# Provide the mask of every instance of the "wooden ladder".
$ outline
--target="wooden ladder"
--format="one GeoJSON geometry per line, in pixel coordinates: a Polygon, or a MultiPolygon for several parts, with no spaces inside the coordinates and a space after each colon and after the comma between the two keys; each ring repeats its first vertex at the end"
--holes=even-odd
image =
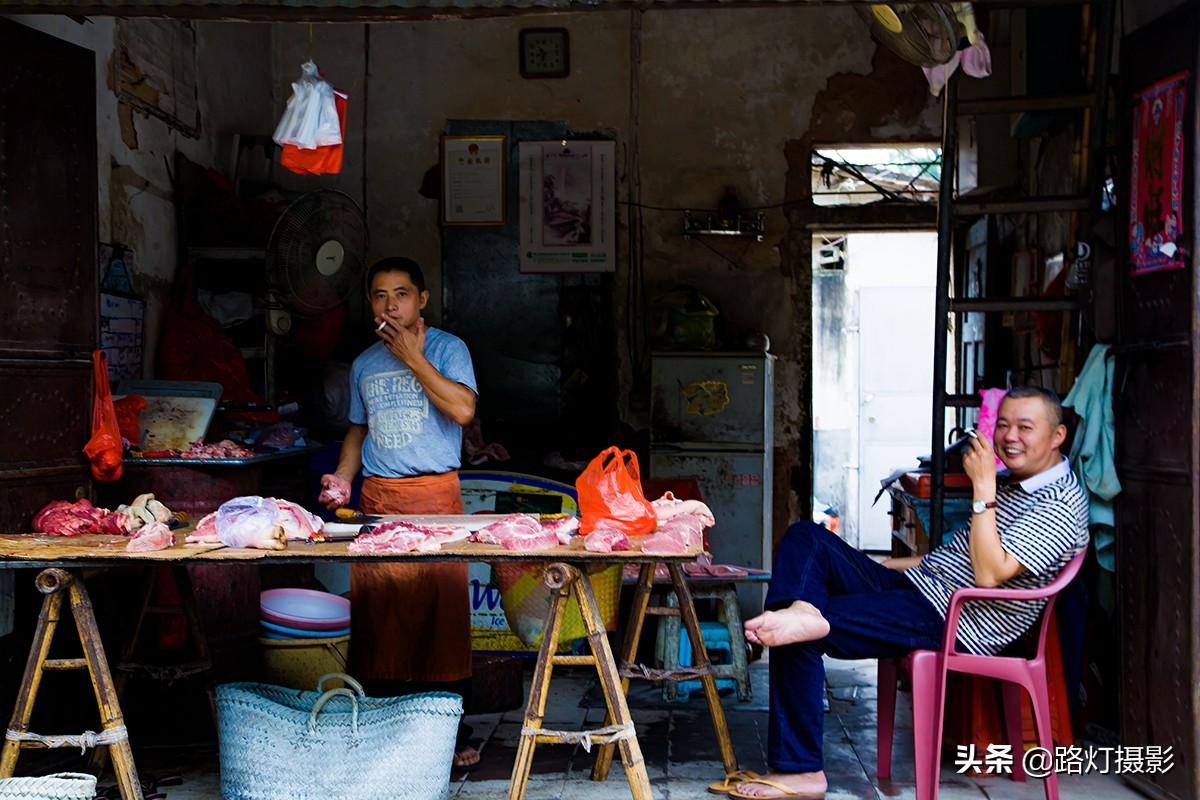
{"type": "Polygon", "coordinates": [[[142,793],[118,697],[97,627],[91,601],[82,582],[63,569],[51,568],[41,571],[35,580],[36,587],[45,597],[11,721],[7,730],[0,760],[0,779],[13,776],[20,749],[64,747],[103,748],[110,754],[123,800],[142,800],[142,793]],[[29,731],[29,722],[44,670],[77,670],[88,669],[101,717],[101,732],[86,731],[78,735],[40,735],[29,731]],[[61,615],[64,596],[68,598],[84,654],[81,658],[47,658],[61,615]]]}

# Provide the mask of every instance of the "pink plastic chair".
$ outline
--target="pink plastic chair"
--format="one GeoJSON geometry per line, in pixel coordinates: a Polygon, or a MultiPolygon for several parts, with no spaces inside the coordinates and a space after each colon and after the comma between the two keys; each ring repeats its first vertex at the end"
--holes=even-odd
{"type": "MultiPolygon", "coordinates": [[[[916,800],[934,800],[938,797],[946,676],[951,671],[990,677],[1001,681],[1005,721],[1013,756],[1013,780],[1023,782],[1026,778],[1021,757],[1024,751],[1019,687],[1024,687],[1031,697],[1039,745],[1053,753],[1053,745],[1045,655],[1045,645],[1051,611],[1057,594],[1066,587],[1079,571],[1086,556],[1086,549],[1072,558],[1050,585],[1034,590],[968,588],[957,590],[951,597],[941,651],[917,650],[900,659],[879,659],[878,666],[877,773],[880,778],[890,777],[898,669],[903,667],[911,677],[915,758],[916,800]],[[959,615],[964,602],[983,599],[1034,600],[1048,598],[1040,619],[1036,653],[1032,658],[996,655],[982,656],[955,651],[959,615]]],[[[1059,800],[1056,774],[1051,770],[1043,782],[1047,800],[1059,800]]]]}

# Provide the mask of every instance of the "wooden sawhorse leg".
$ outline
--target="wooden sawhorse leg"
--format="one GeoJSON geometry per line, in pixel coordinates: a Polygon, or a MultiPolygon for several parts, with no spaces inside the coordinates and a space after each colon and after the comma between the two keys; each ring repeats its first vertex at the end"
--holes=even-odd
{"type": "MultiPolygon", "coordinates": [[[[180,598],[180,606],[156,606],[152,604],[161,569],[166,568],[159,564],[149,564],[144,568],[142,594],[134,624],[116,667],[114,686],[118,700],[124,699],[125,688],[132,672],[139,670],[161,680],[173,680],[205,672],[211,673],[212,663],[196,606],[193,588],[187,566],[183,564],[170,565],[180,598]],[[147,615],[175,615],[182,614],[185,618],[195,658],[189,663],[168,667],[158,667],[134,663],[147,615]]],[[[89,767],[98,775],[102,774],[107,764],[108,750],[97,748],[89,760],[89,767]]],[[[205,689],[214,730],[218,730],[215,700],[215,691],[212,680],[205,681],[205,689]]]]}
{"type": "Polygon", "coordinates": [[[608,642],[607,635],[587,574],[574,566],[552,562],[545,570],[544,583],[552,589],[549,607],[509,789],[508,800],[522,800],[528,782],[535,745],[549,743],[582,743],[588,748],[594,743],[601,744],[610,751],[615,744],[619,749],[634,800],[649,800],[653,797],[646,768],[619,674],[608,642]],[[542,728],[552,672],[554,665],[577,665],[592,664],[596,668],[607,706],[606,723],[602,729],[577,732],[549,731],[542,728]],[[556,650],[567,602],[572,593],[578,600],[592,656],[557,655],[556,650]]]}
{"type": "Polygon", "coordinates": [[[100,747],[106,745],[111,754],[122,800],[142,800],[142,793],[117,695],[97,627],[90,599],[81,581],[64,570],[53,568],[41,571],[34,583],[45,597],[11,721],[7,730],[0,760],[0,778],[12,777],[20,750],[26,748],[70,746],[79,747],[100,747]],[[100,713],[102,730],[98,735],[90,730],[77,736],[64,735],[44,736],[29,732],[28,726],[44,670],[72,670],[88,669],[100,713]],[[83,658],[51,659],[47,657],[61,615],[64,593],[68,598],[84,654],[83,658]]]}
{"type": "MultiPolygon", "coordinates": [[[[631,677],[663,678],[669,680],[678,680],[680,676],[633,667],[632,662],[636,654],[646,614],[680,616],[693,644],[693,665],[687,672],[689,678],[696,677],[700,679],[727,776],[737,771],[738,767],[726,719],[701,633],[691,594],[681,565],[677,563],[666,563],[679,604],[679,608],[649,607],[649,599],[651,594],[655,564],[647,563],[641,566],[621,654],[621,697],[627,693],[631,677]]],[[[599,781],[606,780],[612,761],[612,745],[602,745],[597,751],[591,779],[599,781]]],[[[611,719],[606,717],[606,725],[611,719]]]]}

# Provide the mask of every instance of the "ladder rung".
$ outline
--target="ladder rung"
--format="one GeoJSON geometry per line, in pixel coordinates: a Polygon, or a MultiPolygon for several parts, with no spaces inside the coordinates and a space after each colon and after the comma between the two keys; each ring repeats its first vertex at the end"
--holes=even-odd
{"type": "Polygon", "coordinates": [[[88,666],[87,658],[82,658],[58,659],[48,659],[43,662],[43,670],[65,670],[86,669],[88,666]]]}
{"type": "Polygon", "coordinates": [[[944,397],[943,402],[944,407],[964,408],[981,407],[982,398],[978,395],[949,394],[944,397]]]}
{"type": "Polygon", "coordinates": [[[957,112],[962,115],[1035,111],[1073,110],[1092,107],[1097,96],[1089,91],[1062,95],[994,97],[960,100],[957,105],[957,112]]]}
{"type": "Polygon", "coordinates": [[[594,665],[596,662],[594,656],[578,655],[555,655],[550,658],[553,665],[594,665]]]}
{"type": "Polygon", "coordinates": [[[995,213],[1069,212],[1087,210],[1091,204],[1087,196],[1046,196],[1006,200],[986,201],[954,201],[951,206],[953,213],[958,216],[972,216],[995,213]]]}
{"type": "Polygon", "coordinates": [[[956,312],[993,312],[1026,311],[1073,311],[1079,307],[1077,298],[1055,297],[1040,297],[1036,298],[1008,298],[1002,299],[972,298],[951,298],[950,303],[950,310],[956,312]]]}
{"type": "Polygon", "coordinates": [[[680,611],[677,607],[655,606],[648,606],[645,612],[647,615],[664,616],[680,617],[680,611]]]}

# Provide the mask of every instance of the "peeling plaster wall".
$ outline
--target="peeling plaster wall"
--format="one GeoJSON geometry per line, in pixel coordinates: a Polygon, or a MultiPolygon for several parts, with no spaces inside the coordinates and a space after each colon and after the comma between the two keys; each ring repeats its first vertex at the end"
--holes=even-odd
{"type": "MultiPolygon", "coordinates": [[[[151,284],[151,347],[157,330],[154,319],[174,267],[174,223],[164,157],[178,147],[192,160],[228,171],[233,133],[270,134],[303,62],[311,54],[333,84],[350,92],[344,171],[340,175],[305,179],[276,169],[275,176],[288,189],[339,188],[364,206],[371,238],[368,259],[402,251],[426,265],[432,297],[430,318],[436,323],[441,312],[440,237],[437,203],[418,194],[425,172],[438,161],[438,138],[448,119],[561,120],[572,130],[609,132],[618,142],[618,200],[638,199],[641,208],[621,204],[615,323],[622,419],[633,431],[645,431],[645,361],[639,329],[645,308],[630,305],[630,296],[648,302],[677,283],[690,282],[721,306],[721,328],[736,340],[752,328],[768,334],[778,359],[776,405],[776,516],[781,526],[795,517],[811,482],[810,422],[811,286],[809,234],[796,210],[808,201],[808,149],[813,142],[936,139],[940,116],[918,70],[876,47],[852,9],[846,7],[790,7],[548,14],[530,18],[313,25],[289,24],[195,22],[200,139],[189,138],[156,117],[131,111],[122,130],[119,104],[105,80],[119,34],[163,42],[161,26],[187,24],[146,20],[101,21],[85,26],[99,67],[102,240],[121,239],[137,249],[142,279],[151,284]],[[713,209],[726,186],[735,187],[743,209],[766,208],[766,239],[682,237],[682,209],[713,209]],[[567,79],[525,80],[519,76],[517,44],[521,27],[564,26],[571,32],[571,74],[567,79]],[[637,260],[628,254],[635,231],[643,236],[637,260]]],[[[60,18],[40,21],[60,31],[79,27],[60,18]]]]}
{"type": "Polygon", "coordinates": [[[97,18],[78,23],[65,17],[15,16],[13,20],[96,52],[97,96],[98,237],[101,242],[121,242],[136,251],[135,291],[146,299],[144,375],[153,376],[157,338],[177,264],[176,227],[170,164],[176,149],[201,164],[217,164],[229,156],[219,137],[247,117],[269,111],[261,101],[268,84],[253,65],[258,53],[264,53],[270,26],[219,25],[219,36],[207,37],[193,33],[193,23],[161,20],[97,18]],[[198,136],[188,136],[155,112],[193,124],[200,119],[198,136]],[[139,101],[150,107],[149,111],[120,97],[122,75],[139,101]]]}

